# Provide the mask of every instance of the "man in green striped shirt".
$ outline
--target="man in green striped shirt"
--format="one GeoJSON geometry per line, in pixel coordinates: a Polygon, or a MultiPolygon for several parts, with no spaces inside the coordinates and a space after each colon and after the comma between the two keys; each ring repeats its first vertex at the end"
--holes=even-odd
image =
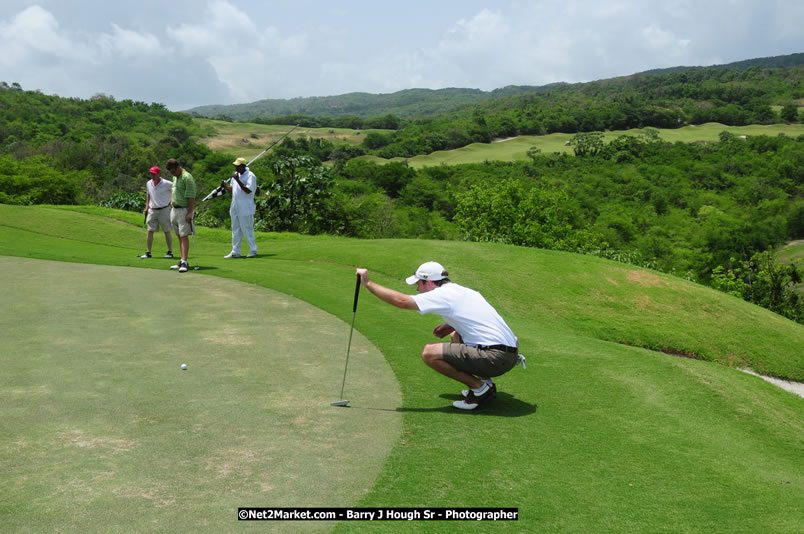
{"type": "Polygon", "coordinates": [[[189,236],[194,234],[193,218],[196,189],[194,179],[190,173],[183,169],[175,159],[169,159],[166,166],[168,170],[174,177],[171,217],[171,224],[179,239],[181,255],[181,260],[177,265],[171,266],[172,269],[176,268],[181,272],[186,272],[189,268],[187,260],[190,246],[189,236]]]}

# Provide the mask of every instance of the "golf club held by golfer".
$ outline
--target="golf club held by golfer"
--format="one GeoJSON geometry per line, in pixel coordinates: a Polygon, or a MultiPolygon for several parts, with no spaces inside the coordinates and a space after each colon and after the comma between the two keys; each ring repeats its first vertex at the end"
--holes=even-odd
{"type": "Polygon", "coordinates": [[[346,361],[343,378],[341,392],[340,396],[341,400],[331,403],[332,406],[347,406],[350,401],[343,399],[343,395],[347,370],[354,326],[359,293],[361,282],[361,280],[359,273],[356,278],[356,282],[353,305],[353,314],[346,357],[346,361]]]}
{"type": "MultiPolygon", "coordinates": [[[[231,184],[232,179],[231,177],[222,181],[220,186],[219,186],[202,199],[202,203],[211,199],[219,196],[223,196],[226,192],[226,187],[231,184]]],[[[267,148],[249,161],[246,165],[249,166],[277,144],[289,136],[300,125],[296,125],[289,131],[280,138],[271,143],[267,148]]]]}

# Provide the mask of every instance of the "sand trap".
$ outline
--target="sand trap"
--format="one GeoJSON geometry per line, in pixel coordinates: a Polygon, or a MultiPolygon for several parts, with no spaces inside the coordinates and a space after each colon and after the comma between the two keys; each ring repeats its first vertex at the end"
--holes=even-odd
{"type": "Polygon", "coordinates": [[[768,382],[787,391],[791,392],[801,397],[804,397],[804,383],[780,379],[759,374],[749,369],[740,369],[744,372],[759,377],[768,382]]]}

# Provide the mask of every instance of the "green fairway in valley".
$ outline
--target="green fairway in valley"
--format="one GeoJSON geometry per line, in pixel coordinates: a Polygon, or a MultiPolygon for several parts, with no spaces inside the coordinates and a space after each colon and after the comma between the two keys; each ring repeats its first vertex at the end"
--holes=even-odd
{"type": "MultiPolygon", "coordinates": [[[[0,257],[4,293],[0,319],[4,341],[0,385],[3,437],[0,443],[0,462],[4,476],[2,515],[3,531],[58,531],[65,530],[145,532],[233,531],[238,506],[352,506],[369,491],[400,430],[400,390],[382,355],[359,334],[353,338],[347,392],[355,397],[352,408],[337,408],[329,405],[340,397],[349,325],[292,297],[250,284],[201,275],[185,276],[172,272],[0,257]]],[[[327,531],[331,523],[309,524],[327,531]]]]}
{"type": "MultiPolygon", "coordinates": [[[[487,143],[475,143],[454,150],[440,151],[409,158],[395,158],[387,160],[373,156],[360,156],[380,164],[389,161],[406,161],[413,169],[444,164],[453,165],[471,163],[481,163],[485,161],[525,161],[529,159],[527,153],[530,148],[540,149],[542,154],[561,153],[574,154],[573,147],[567,144],[575,134],[556,133],[542,136],[523,136],[487,143]]],[[[707,123],[700,125],[691,125],[676,129],[652,129],[658,132],[661,139],[670,142],[717,142],[721,132],[726,131],[736,136],[753,136],[760,135],[775,136],[781,134],[794,137],[804,134],[804,124],[753,125],[734,127],[716,123],[707,123]]],[[[645,131],[640,129],[620,131],[608,131],[604,133],[604,142],[608,143],[622,135],[638,135],[645,131]]]]}
{"type": "MultiPolygon", "coordinates": [[[[231,245],[228,231],[200,228],[191,254],[202,269],[181,275],[167,270],[167,260],[138,260],[143,241],[141,214],[87,207],[64,209],[0,205],[0,255],[143,268],[114,270],[119,276],[170,277],[176,289],[202,279],[193,302],[209,300],[202,288],[211,277],[235,279],[296,297],[340,318],[342,335],[351,317],[355,266],[367,266],[373,279],[393,289],[412,293],[403,280],[422,261],[438,260],[446,266],[453,281],[480,290],[514,329],[529,365],[498,378],[499,397],[472,414],[452,409],[462,386],[427,369],[419,355],[439,318],[393,308],[366,293],[361,294],[355,329],[382,352],[400,386],[402,403],[366,394],[378,391],[373,371],[351,361],[346,390],[355,407],[312,413],[307,433],[336,422],[348,429],[365,424],[366,418],[402,414],[402,428],[376,479],[356,504],[373,507],[519,507],[519,521],[502,523],[402,522],[366,523],[340,522],[335,532],[454,532],[468,528],[483,532],[797,532],[804,521],[801,497],[804,492],[804,399],[733,368],[746,366],[776,376],[804,380],[804,327],[736,298],[666,275],[588,256],[495,244],[415,240],[367,240],[258,233],[258,259],[223,260],[231,245]],[[372,406],[379,413],[363,416],[358,408],[372,406]],[[664,350],[700,358],[682,358],[660,352],[664,350]]],[[[4,331],[26,328],[36,333],[13,341],[12,379],[3,378],[0,395],[19,397],[13,409],[0,411],[2,470],[8,474],[0,498],[4,522],[38,531],[57,528],[27,503],[43,490],[74,492],[99,485],[108,499],[131,494],[159,497],[159,477],[114,467],[115,458],[134,453],[160,465],[192,451],[168,438],[137,441],[137,432],[122,432],[125,421],[101,427],[103,410],[78,398],[67,399],[84,410],[77,413],[42,408],[40,383],[56,387],[46,364],[35,355],[52,331],[34,327],[56,321],[12,312],[4,331]],[[64,467],[73,477],[50,475],[48,459],[86,450],[75,443],[104,445],[102,471],[91,461],[64,467]],[[51,417],[49,410],[65,420],[61,440],[45,438],[51,430],[35,425],[36,417],[51,417]],[[17,497],[36,478],[42,485],[17,497]]],[[[270,505],[260,493],[238,479],[269,484],[270,472],[225,476],[233,466],[219,450],[245,453],[237,419],[219,424],[232,432],[224,447],[215,432],[192,435],[193,426],[182,426],[178,407],[190,396],[182,381],[212,381],[210,354],[221,349],[206,342],[185,373],[172,356],[164,378],[147,375],[162,389],[135,389],[103,409],[131,417],[129,403],[145,403],[154,420],[141,422],[142,432],[181,427],[208,462],[171,474],[186,483],[180,499],[165,502],[145,516],[164,531],[230,531],[253,526],[228,523],[236,505],[270,505]],[[183,506],[194,507],[200,523],[189,529],[177,522],[183,506]],[[218,485],[214,494],[198,483],[203,477],[218,485]],[[167,386],[183,385],[178,400],[167,386]]],[[[267,417],[287,411],[267,395],[269,376],[254,380],[247,374],[213,379],[228,388],[223,396],[207,386],[195,409],[227,414],[243,404],[267,417]]],[[[126,530],[119,515],[103,501],[83,502],[83,518],[60,516],[72,531],[126,530]]],[[[322,459],[310,457],[313,467],[291,464],[277,490],[296,496],[308,490],[310,472],[322,459]]],[[[118,371],[143,374],[162,360],[151,356],[152,367],[126,362],[102,378],[111,390],[124,391],[118,371]]],[[[274,356],[260,344],[264,357],[254,364],[250,356],[231,357],[224,368],[262,371],[274,356]]],[[[323,401],[342,375],[343,341],[331,341],[336,347],[323,401]]],[[[261,447],[252,447],[254,464],[269,461],[273,436],[265,426],[261,447]]],[[[281,387],[304,397],[320,393],[287,375],[281,387]]],[[[310,434],[288,434],[300,451],[316,443],[310,434]]],[[[363,434],[346,449],[361,457],[370,437],[363,434]]],[[[123,323],[140,333],[137,317],[113,308],[123,323]]],[[[292,497],[278,503],[310,507],[310,498],[292,497]]],[[[236,417],[245,417],[257,429],[259,416],[238,410],[236,417]]],[[[332,458],[332,448],[312,447],[321,458],[332,458]]],[[[316,527],[314,523],[290,523],[297,532],[316,527]]],[[[208,331],[192,322],[187,327],[201,337],[208,331]]],[[[306,344],[297,357],[316,360],[306,344]]],[[[352,429],[369,434],[384,432],[374,427],[352,429]]],[[[335,494],[325,505],[342,506],[335,494]]],[[[87,368],[84,381],[96,376],[87,368]]]]}

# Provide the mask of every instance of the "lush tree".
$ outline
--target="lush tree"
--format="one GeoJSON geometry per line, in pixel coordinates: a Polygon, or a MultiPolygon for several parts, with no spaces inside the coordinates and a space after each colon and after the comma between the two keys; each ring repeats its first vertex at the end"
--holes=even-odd
{"type": "Polygon", "coordinates": [[[378,132],[369,132],[363,139],[362,144],[365,148],[370,150],[374,149],[378,149],[388,145],[391,141],[389,137],[378,132]]]}
{"type": "Polygon", "coordinates": [[[25,205],[40,204],[76,204],[84,198],[83,184],[89,179],[88,173],[82,171],[60,172],[53,168],[52,164],[44,156],[36,156],[20,161],[9,155],[0,155],[0,202],[4,203],[25,205]]]}
{"type": "Polygon", "coordinates": [[[570,141],[570,144],[573,148],[575,155],[580,157],[587,156],[593,156],[599,153],[603,148],[604,144],[602,132],[588,132],[584,133],[579,133],[573,136],[570,141]]]}
{"type": "Polygon", "coordinates": [[[472,187],[464,193],[458,195],[458,204],[455,217],[455,221],[464,238],[473,241],[489,241],[562,250],[576,250],[592,248],[596,245],[596,239],[584,229],[574,227],[572,223],[573,204],[565,192],[550,188],[535,188],[527,189],[518,181],[509,179],[497,184],[490,182],[472,187]]]}
{"type": "Polygon", "coordinates": [[[713,287],[759,305],[798,322],[804,322],[804,302],[795,289],[796,285],[802,282],[801,274],[794,265],[778,263],[772,248],[765,251],[756,253],[748,260],[739,261],[732,257],[726,266],[718,266],[713,270],[712,283],[713,287]]]}
{"type": "Polygon", "coordinates": [[[324,216],[323,209],[325,202],[333,193],[334,182],[330,169],[318,163],[311,156],[280,157],[274,164],[273,171],[274,177],[265,187],[265,194],[257,202],[257,227],[266,230],[308,232],[321,225],[319,219],[324,216]]]}
{"type": "Polygon", "coordinates": [[[798,122],[799,111],[797,104],[786,104],[782,109],[780,113],[782,119],[788,122],[798,122]]]}

